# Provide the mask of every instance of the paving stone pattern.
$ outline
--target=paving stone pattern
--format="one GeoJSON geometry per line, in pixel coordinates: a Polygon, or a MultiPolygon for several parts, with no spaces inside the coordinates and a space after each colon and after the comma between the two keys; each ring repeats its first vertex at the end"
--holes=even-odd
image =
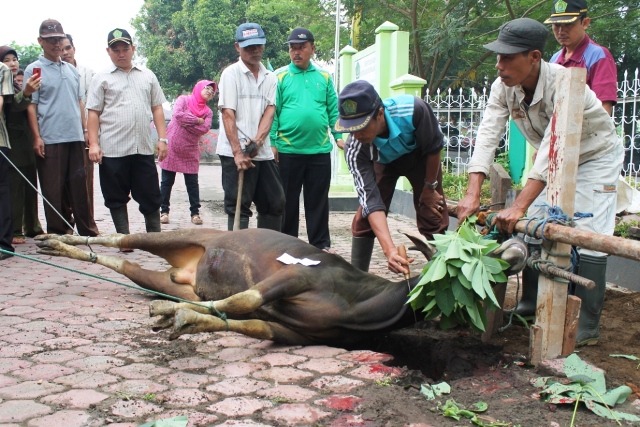
{"type": "MultiPolygon", "coordinates": [[[[154,298],[141,291],[18,257],[0,262],[0,427],[19,426],[91,426],[132,427],[151,420],[188,414],[190,426],[358,425],[358,404],[368,397],[358,393],[361,386],[403,373],[401,369],[382,366],[389,356],[367,351],[349,351],[325,346],[293,347],[277,345],[227,332],[193,335],[169,343],[166,333],[153,333],[149,327],[155,321],[148,317],[148,303],[154,298]],[[177,345],[184,351],[173,352],[177,345]]],[[[202,216],[205,227],[225,229],[227,218],[215,204],[221,193],[219,166],[202,166],[200,175],[203,203],[202,216]]],[[[131,284],[125,277],[101,266],[37,254],[33,239],[27,239],[27,244],[16,245],[16,252],[72,269],[131,284]]],[[[170,224],[163,226],[163,231],[195,227],[190,221],[186,192],[180,175],[173,190],[170,224]]],[[[348,260],[350,254],[349,227],[353,213],[331,213],[333,247],[348,260]]],[[[109,213],[103,205],[96,169],[96,221],[103,235],[114,232],[109,213]]],[[[150,269],[167,269],[166,261],[137,250],[124,256],[150,269]]],[[[132,200],[129,210],[132,232],[144,232],[144,220],[132,200]]],[[[383,254],[376,248],[371,272],[389,276],[383,254]]],[[[391,216],[391,229],[413,228],[413,221],[391,216]]],[[[92,248],[101,253],[117,255],[116,249],[92,248]]],[[[300,235],[306,239],[303,226],[300,235]]]]}

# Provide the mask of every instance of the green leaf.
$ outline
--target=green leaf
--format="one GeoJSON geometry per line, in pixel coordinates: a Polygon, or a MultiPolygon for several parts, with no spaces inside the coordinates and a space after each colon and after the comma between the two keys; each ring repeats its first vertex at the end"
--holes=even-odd
{"type": "MultiPolygon", "coordinates": [[[[471,306],[475,304],[472,291],[464,286],[457,277],[451,280],[451,287],[455,300],[461,304],[467,306],[471,306]]],[[[458,276],[463,277],[465,276],[458,276]]]]}
{"type": "Polygon", "coordinates": [[[441,329],[445,329],[444,330],[452,328],[458,325],[460,323],[455,319],[450,317],[443,314],[440,319],[440,325],[441,329]]]}
{"type": "Polygon", "coordinates": [[[581,360],[577,354],[573,353],[566,358],[563,369],[566,376],[571,379],[578,376],[586,376],[594,380],[588,384],[593,387],[598,394],[602,394],[606,393],[606,384],[603,370],[595,368],[581,360]]]}
{"type": "Polygon", "coordinates": [[[485,267],[488,272],[492,274],[496,274],[500,273],[504,270],[503,269],[500,263],[497,259],[486,256],[482,256],[481,260],[485,267]]]}
{"type": "Polygon", "coordinates": [[[611,354],[608,356],[612,357],[625,358],[636,361],[640,359],[639,357],[633,355],[617,354],[611,354]]]}
{"type": "Polygon", "coordinates": [[[617,411],[613,411],[605,406],[591,400],[585,400],[584,402],[586,407],[596,414],[607,419],[618,420],[634,421],[635,422],[640,421],[640,418],[634,415],[617,411]]]}
{"type": "Polygon", "coordinates": [[[451,240],[450,244],[449,244],[445,253],[444,258],[445,260],[454,259],[459,259],[460,257],[460,253],[462,252],[462,248],[461,243],[459,239],[453,239],[455,240],[451,240]]]}
{"type": "Polygon", "coordinates": [[[484,266],[481,262],[476,262],[471,281],[473,289],[478,296],[483,300],[486,296],[484,282],[486,275],[483,275],[484,270],[484,266]]]}
{"type": "Polygon", "coordinates": [[[468,409],[471,411],[478,413],[485,412],[488,408],[488,404],[484,402],[480,401],[473,403],[468,409]]]}
{"type": "Polygon", "coordinates": [[[467,306],[465,307],[473,326],[478,330],[484,332],[485,330],[485,326],[483,322],[478,309],[476,305],[470,305],[472,306],[467,306]]]}
{"type": "Polygon", "coordinates": [[[460,274],[456,277],[464,287],[470,290],[472,289],[472,285],[470,280],[463,274],[460,274]]]}
{"type": "Polygon", "coordinates": [[[450,288],[446,288],[442,289],[439,289],[436,295],[435,299],[438,306],[444,315],[449,316],[453,312],[454,306],[456,301],[452,292],[450,288]]]}

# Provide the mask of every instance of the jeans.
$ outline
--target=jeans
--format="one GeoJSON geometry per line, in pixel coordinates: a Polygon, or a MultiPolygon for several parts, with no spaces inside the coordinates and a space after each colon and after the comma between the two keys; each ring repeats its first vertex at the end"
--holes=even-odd
{"type": "MultiPolygon", "coordinates": [[[[200,204],[198,174],[183,174],[189,200],[191,216],[199,215],[200,204]]],[[[175,181],[176,172],[166,170],[162,169],[160,189],[162,198],[161,205],[161,213],[169,213],[171,191],[175,181]]]]}

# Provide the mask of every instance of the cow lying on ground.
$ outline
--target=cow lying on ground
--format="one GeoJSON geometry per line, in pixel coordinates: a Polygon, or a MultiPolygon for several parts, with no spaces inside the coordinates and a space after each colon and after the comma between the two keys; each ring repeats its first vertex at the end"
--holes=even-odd
{"type": "Polygon", "coordinates": [[[154,329],[173,328],[170,338],[174,339],[183,334],[230,330],[255,338],[296,345],[323,344],[349,346],[384,332],[415,323],[414,312],[405,304],[410,289],[417,284],[419,277],[395,282],[358,270],[341,257],[320,250],[296,238],[265,229],[249,229],[232,232],[209,229],[191,229],[169,232],[91,237],[46,235],[38,237],[39,253],[95,262],[121,273],[143,288],[160,292],[190,301],[202,301],[198,305],[160,300],[151,302],[150,316],[162,316],[154,329]],[[144,250],[167,260],[172,267],[163,272],[147,270],[120,257],[94,254],[72,246],[85,244],[144,250]],[[305,258],[320,261],[317,266],[286,265],[276,259],[285,253],[299,259],[305,258]],[[217,311],[228,315],[228,321],[211,314],[217,311]]]}

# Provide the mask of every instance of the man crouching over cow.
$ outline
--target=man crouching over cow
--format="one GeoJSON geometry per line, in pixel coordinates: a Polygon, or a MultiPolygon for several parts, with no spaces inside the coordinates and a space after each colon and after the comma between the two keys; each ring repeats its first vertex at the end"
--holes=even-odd
{"type": "Polygon", "coordinates": [[[351,134],[344,147],[347,164],[353,176],[360,205],[352,223],[352,243],[351,264],[364,271],[368,271],[375,237],[377,238],[388,261],[388,268],[395,273],[409,273],[409,261],[399,254],[390,234],[386,217],[391,203],[397,180],[402,176],[408,179],[413,188],[413,197],[419,232],[428,239],[432,239],[433,234],[441,233],[449,227],[449,216],[443,193],[440,154],[443,144],[443,136],[431,107],[418,97],[407,95],[402,95],[382,100],[372,85],[360,79],[348,85],[340,92],[338,105],[340,116],[335,126],[337,131],[351,134]]]}

